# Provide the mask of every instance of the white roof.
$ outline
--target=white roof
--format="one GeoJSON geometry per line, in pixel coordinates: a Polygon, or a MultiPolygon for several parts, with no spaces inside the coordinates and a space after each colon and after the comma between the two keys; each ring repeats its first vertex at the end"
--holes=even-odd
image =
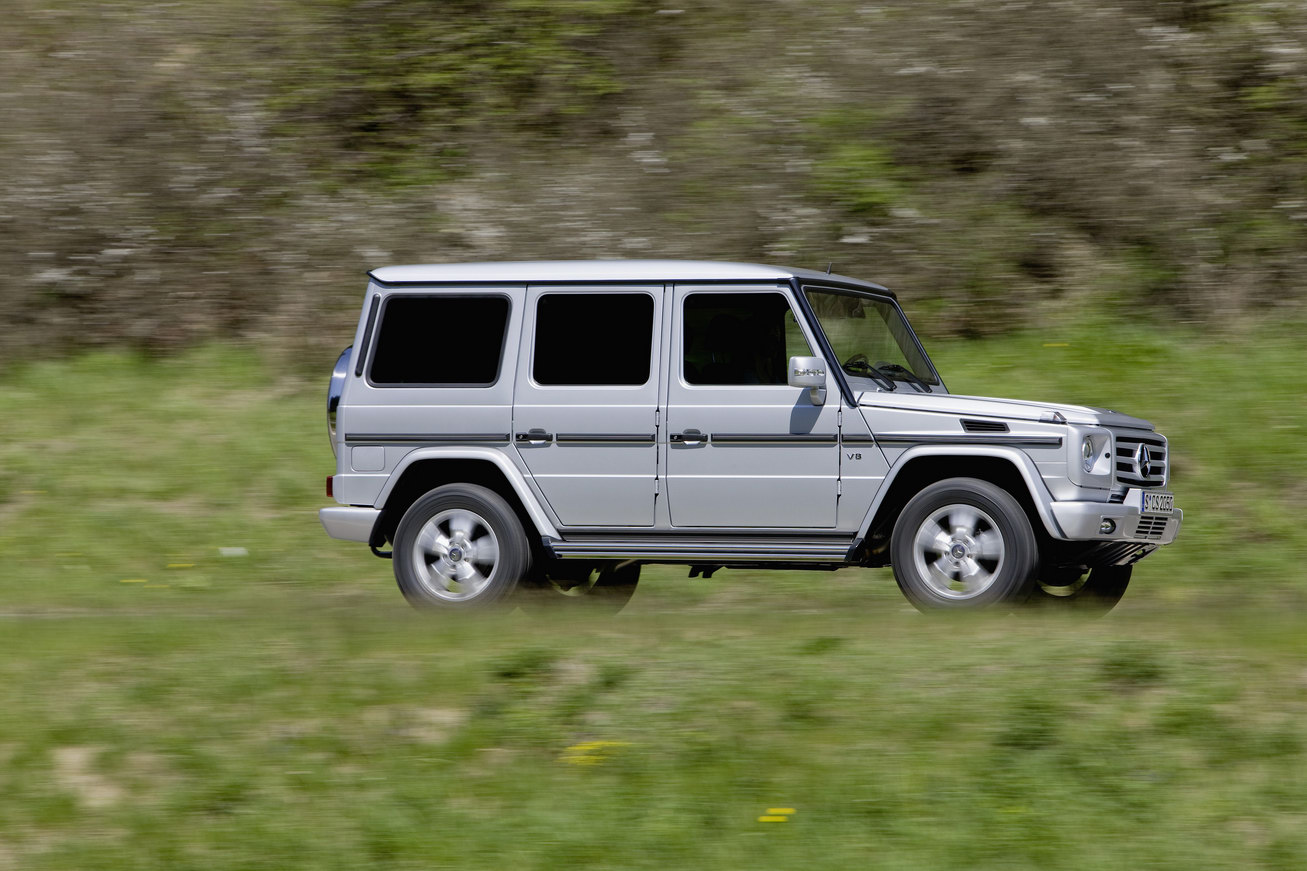
{"type": "Polygon", "coordinates": [[[785,281],[795,277],[811,280],[833,280],[883,291],[881,287],[870,282],[811,270],[785,268],[756,264],[706,261],[656,260],[577,260],[463,263],[389,266],[372,270],[369,274],[377,281],[388,284],[410,284],[504,282],[520,283],[543,282],[649,281],[658,283],[680,281],[785,281]]]}

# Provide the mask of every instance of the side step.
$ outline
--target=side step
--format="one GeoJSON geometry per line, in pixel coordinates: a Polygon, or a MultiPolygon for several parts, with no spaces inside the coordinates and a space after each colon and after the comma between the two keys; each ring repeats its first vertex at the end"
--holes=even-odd
{"type": "Polygon", "coordinates": [[[786,537],[691,537],[661,535],[615,538],[586,537],[563,540],[544,537],[545,550],[560,559],[636,559],[640,560],[695,563],[746,563],[769,562],[792,563],[845,563],[850,561],[863,540],[846,538],[802,539],[786,537]]]}

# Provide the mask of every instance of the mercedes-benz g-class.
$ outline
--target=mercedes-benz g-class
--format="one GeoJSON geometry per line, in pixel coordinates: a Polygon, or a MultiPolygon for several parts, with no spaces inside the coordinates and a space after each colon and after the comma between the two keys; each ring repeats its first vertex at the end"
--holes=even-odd
{"type": "Polygon", "coordinates": [[[1121,599],[1135,562],[1176,538],[1182,516],[1168,490],[1168,442],[1143,420],[1104,409],[949,394],[891,291],[873,283],[814,271],[732,263],[664,261],[579,261],[397,266],[372,271],[354,341],[339,358],[328,389],[328,427],[337,465],[327,489],[340,504],[319,513],[330,536],[365,543],[392,562],[400,590],[414,604],[461,609],[547,590],[624,605],[646,563],[687,564],[693,577],[725,567],[825,569],[890,566],[905,596],[920,609],[978,608],[1037,600],[1106,609],[1121,599]]]}

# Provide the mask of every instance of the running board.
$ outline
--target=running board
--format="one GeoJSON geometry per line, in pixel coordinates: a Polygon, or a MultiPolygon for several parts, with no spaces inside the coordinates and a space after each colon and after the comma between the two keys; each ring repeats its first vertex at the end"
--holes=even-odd
{"type": "Polygon", "coordinates": [[[627,559],[715,564],[769,562],[794,563],[843,563],[852,562],[854,552],[860,547],[862,539],[726,538],[707,538],[660,536],[619,538],[585,538],[562,540],[546,537],[543,541],[546,551],[558,559],[627,559]]]}

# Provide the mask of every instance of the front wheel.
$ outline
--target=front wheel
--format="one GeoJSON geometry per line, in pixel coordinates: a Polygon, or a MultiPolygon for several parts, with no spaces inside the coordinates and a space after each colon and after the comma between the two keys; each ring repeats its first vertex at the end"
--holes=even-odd
{"type": "Polygon", "coordinates": [[[1078,611],[1090,614],[1102,615],[1108,613],[1119,603],[1127,588],[1132,574],[1133,566],[1103,566],[1094,568],[1086,572],[1040,579],[1030,599],[1030,605],[1078,611]]]}
{"type": "Polygon", "coordinates": [[[1029,519],[1015,498],[1000,487],[979,479],[958,478],[941,481],[924,489],[907,504],[896,522],[891,539],[891,561],[897,582],[908,601],[920,610],[975,610],[1025,601],[1032,589],[1037,561],[1037,544],[1029,519]]]}

